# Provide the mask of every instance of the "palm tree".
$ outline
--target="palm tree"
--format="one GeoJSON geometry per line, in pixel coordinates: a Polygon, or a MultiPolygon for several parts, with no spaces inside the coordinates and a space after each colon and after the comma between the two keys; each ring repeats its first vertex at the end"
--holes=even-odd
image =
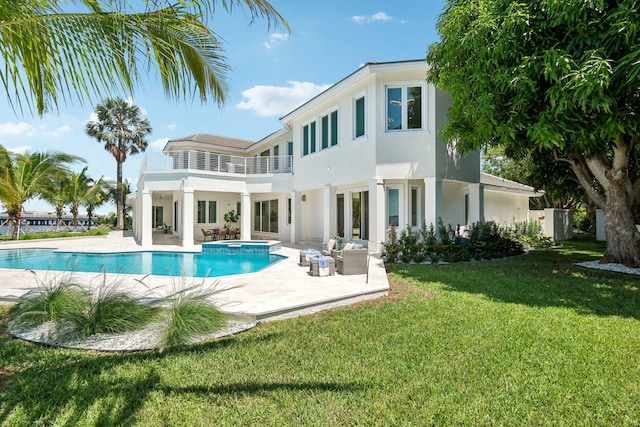
{"type": "Polygon", "coordinates": [[[56,232],[60,231],[60,227],[63,223],[62,217],[65,205],[69,202],[69,195],[67,190],[70,186],[71,182],[71,171],[65,170],[67,171],[62,171],[54,177],[47,183],[41,196],[46,201],[50,203],[54,207],[56,214],[55,230],[56,232]]]}
{"type": "Polygon", "coordinates": [[[0,153],[0,199],[6,208],[10,223],[7,234],[15,233],[16,239],[19,239],[20,227],[22,220],[22,213],[25,202],[35,197],[45,195],[46,189],[50,187],[50,182],[66,170],[67,166],[82,159],[76,156],[54,151],[42,153],[36,152],[32,153],[28,152],[20,154],[9,154],[4,148],[0,153]]]}
{"type": "Polygon", "coordinates": [[[122,173],[122,166],[128,155],[133,155],[145,150],[148,144],[146,137],[152,130],[148,120],[140,118],[141,112],[139,107],[121,98],[108,98],[96,107],[97,121],[91,121],[86,124],[86,131],[88,135],[97,139],[99,143],[104,143],[104,147],[115,159],[117,164],[116,195],[116,207],[117,217],[115,230],[123,230],[124,224],[122,185],[123,180],[122,173]]]}
{"type": "Polygon", "coordinates": [[[3,61],[0,74],[8,99],[14,110],[24,111],[24,106],[40,115],[58,108],[58,102],[76,100],[81,104],[104,96],[118,89],[131,94],[147,75],[150,69],[156,68],[167,97],[175,99],[188,97],[198,94],[202,102],[211,99],[221,104],[226,100],[226,76],[229,70],[225,57],[221,55],[222,44],[219,38],[206,24],[207,16],[212,15],[218,2],[229,12],[239,8],[248,10],[252,22],[257,18],[266,18],[269,24],[289,26],[267,0],[182,0],[178,1],[154,0],[135,2],[116,0],[21,0],[0,2],[0,56],[3,61]]]}
{"type": "Polygon", "coordinates": [[[94,209],[106,203],[109,199],[109,193],[111,190],[111,185],[102,178],[98,179],[100,180],[94,182],[89,192],[84,199],[83,204],[86,210],[88,219],[88,228],[91,229],[94,209]]]}
{"type": "Polygon", "coordinates": [[[79,207],[84,204],[93,202],[96,198],[95,196],[102,191],[101,179],[97,182],[87,175],[87,166],[80,172],[70,174],[70,183],[67,191],[68,195],[68,203],[71,213],[73,216],[73,231],[77,231],[79,207]]]}

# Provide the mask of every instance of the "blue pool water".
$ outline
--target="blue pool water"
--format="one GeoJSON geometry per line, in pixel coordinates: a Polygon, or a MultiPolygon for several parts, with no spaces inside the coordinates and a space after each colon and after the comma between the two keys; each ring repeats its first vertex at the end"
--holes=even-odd
{"type": "Polygon", "coordinates": [[[186,277],[213,277],[254,272],[259,271],[285,258],[284,256],[270,253],[246,253],[242,252],[222,254],[212,253],[160,252],[147,251],[143,252],[103,253],[54,252],[54,249],[9,249],[0,251],[0,268],[43,270],[53,270],[83,272],[105,272],[110,273],[173,276],[180,276],[183,270],[186,277]]]}

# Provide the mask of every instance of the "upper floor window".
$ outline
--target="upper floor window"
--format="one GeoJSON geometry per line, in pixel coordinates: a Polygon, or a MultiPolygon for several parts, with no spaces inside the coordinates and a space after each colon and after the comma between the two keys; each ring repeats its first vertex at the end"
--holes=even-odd
{"type": "Polygon", "coordinates": [[[316,123],[317,122],[313,121],[303,127],[303,156],[316,152],[316,123]]]}
{"type": "Polygon", "coordinates": [[[355,133],[354,134],[355,138],[365,135],[365,99],[363,95],[362,97],[355,99],[354,104],[355,117],[354,118],[355,123],[354,124],[355,133]]]}
{"type": "Polygon", "coordinates": [[[387,86],[387,119],[386,130],[390,131],[410,129],[422,129],[422,86],[387,86]]]}
{"type": "Polygon", "coordinates": [[[321,117],[321,148],[324,149],[329,148],[329,146],[334,146],[338,144],[338,114],[337,110],[327,115],[321,117]]]}

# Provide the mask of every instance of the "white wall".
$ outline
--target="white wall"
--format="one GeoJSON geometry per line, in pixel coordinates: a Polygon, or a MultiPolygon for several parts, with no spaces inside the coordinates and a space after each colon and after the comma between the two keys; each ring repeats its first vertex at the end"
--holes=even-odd
{"type": "Polygon", "coordinates": [[[495,191],[488,191],[485,186],[484,197],[484,217],[485,221],[494,221],[498,224],[510,224],[516,221],[527,221],[528,217],[529,198],[525,195],[517,195],[495,191]]]}

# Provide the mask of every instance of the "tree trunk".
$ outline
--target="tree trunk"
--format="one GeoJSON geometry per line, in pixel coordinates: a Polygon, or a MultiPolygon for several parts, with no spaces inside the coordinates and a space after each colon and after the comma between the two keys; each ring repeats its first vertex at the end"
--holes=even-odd
{"type": "Polygon", "coordinates": [[[632,200],[629,200],[628,193],[624,185],[613,180],[608,188],[606,201],[605,212],[606,251],[600,263],[621,263],[629,267],[640,268],[640,234],[636,227],[632,214],[631,206],[632,200]]]}
{"type": "Polygon", "coordinates": [[[123,182],[122,173],[122,162],[117,161],[117,176],[116,201],[117,217],[115,230],[124,230],[124,213],[122,195],[122,180],[123,182]]]}
{"type": "Polygon", "coordinates": [[[613,157],[598,155],[586,158],[579,154],[570,155],[570,163],[573,170],[592,201],[605,212],[606,251],[600,263],[620,263],[630,267],[640,267],[640,234],[635,225],[632,209],[635,195],[633,189],[633,184],[629,176],[628,169],[630,160],[631,146],[629,142],[621,138],[612,144],[613,157]],[[594,179],[598,181],[601,188],[593,185],[594,179]]]}

